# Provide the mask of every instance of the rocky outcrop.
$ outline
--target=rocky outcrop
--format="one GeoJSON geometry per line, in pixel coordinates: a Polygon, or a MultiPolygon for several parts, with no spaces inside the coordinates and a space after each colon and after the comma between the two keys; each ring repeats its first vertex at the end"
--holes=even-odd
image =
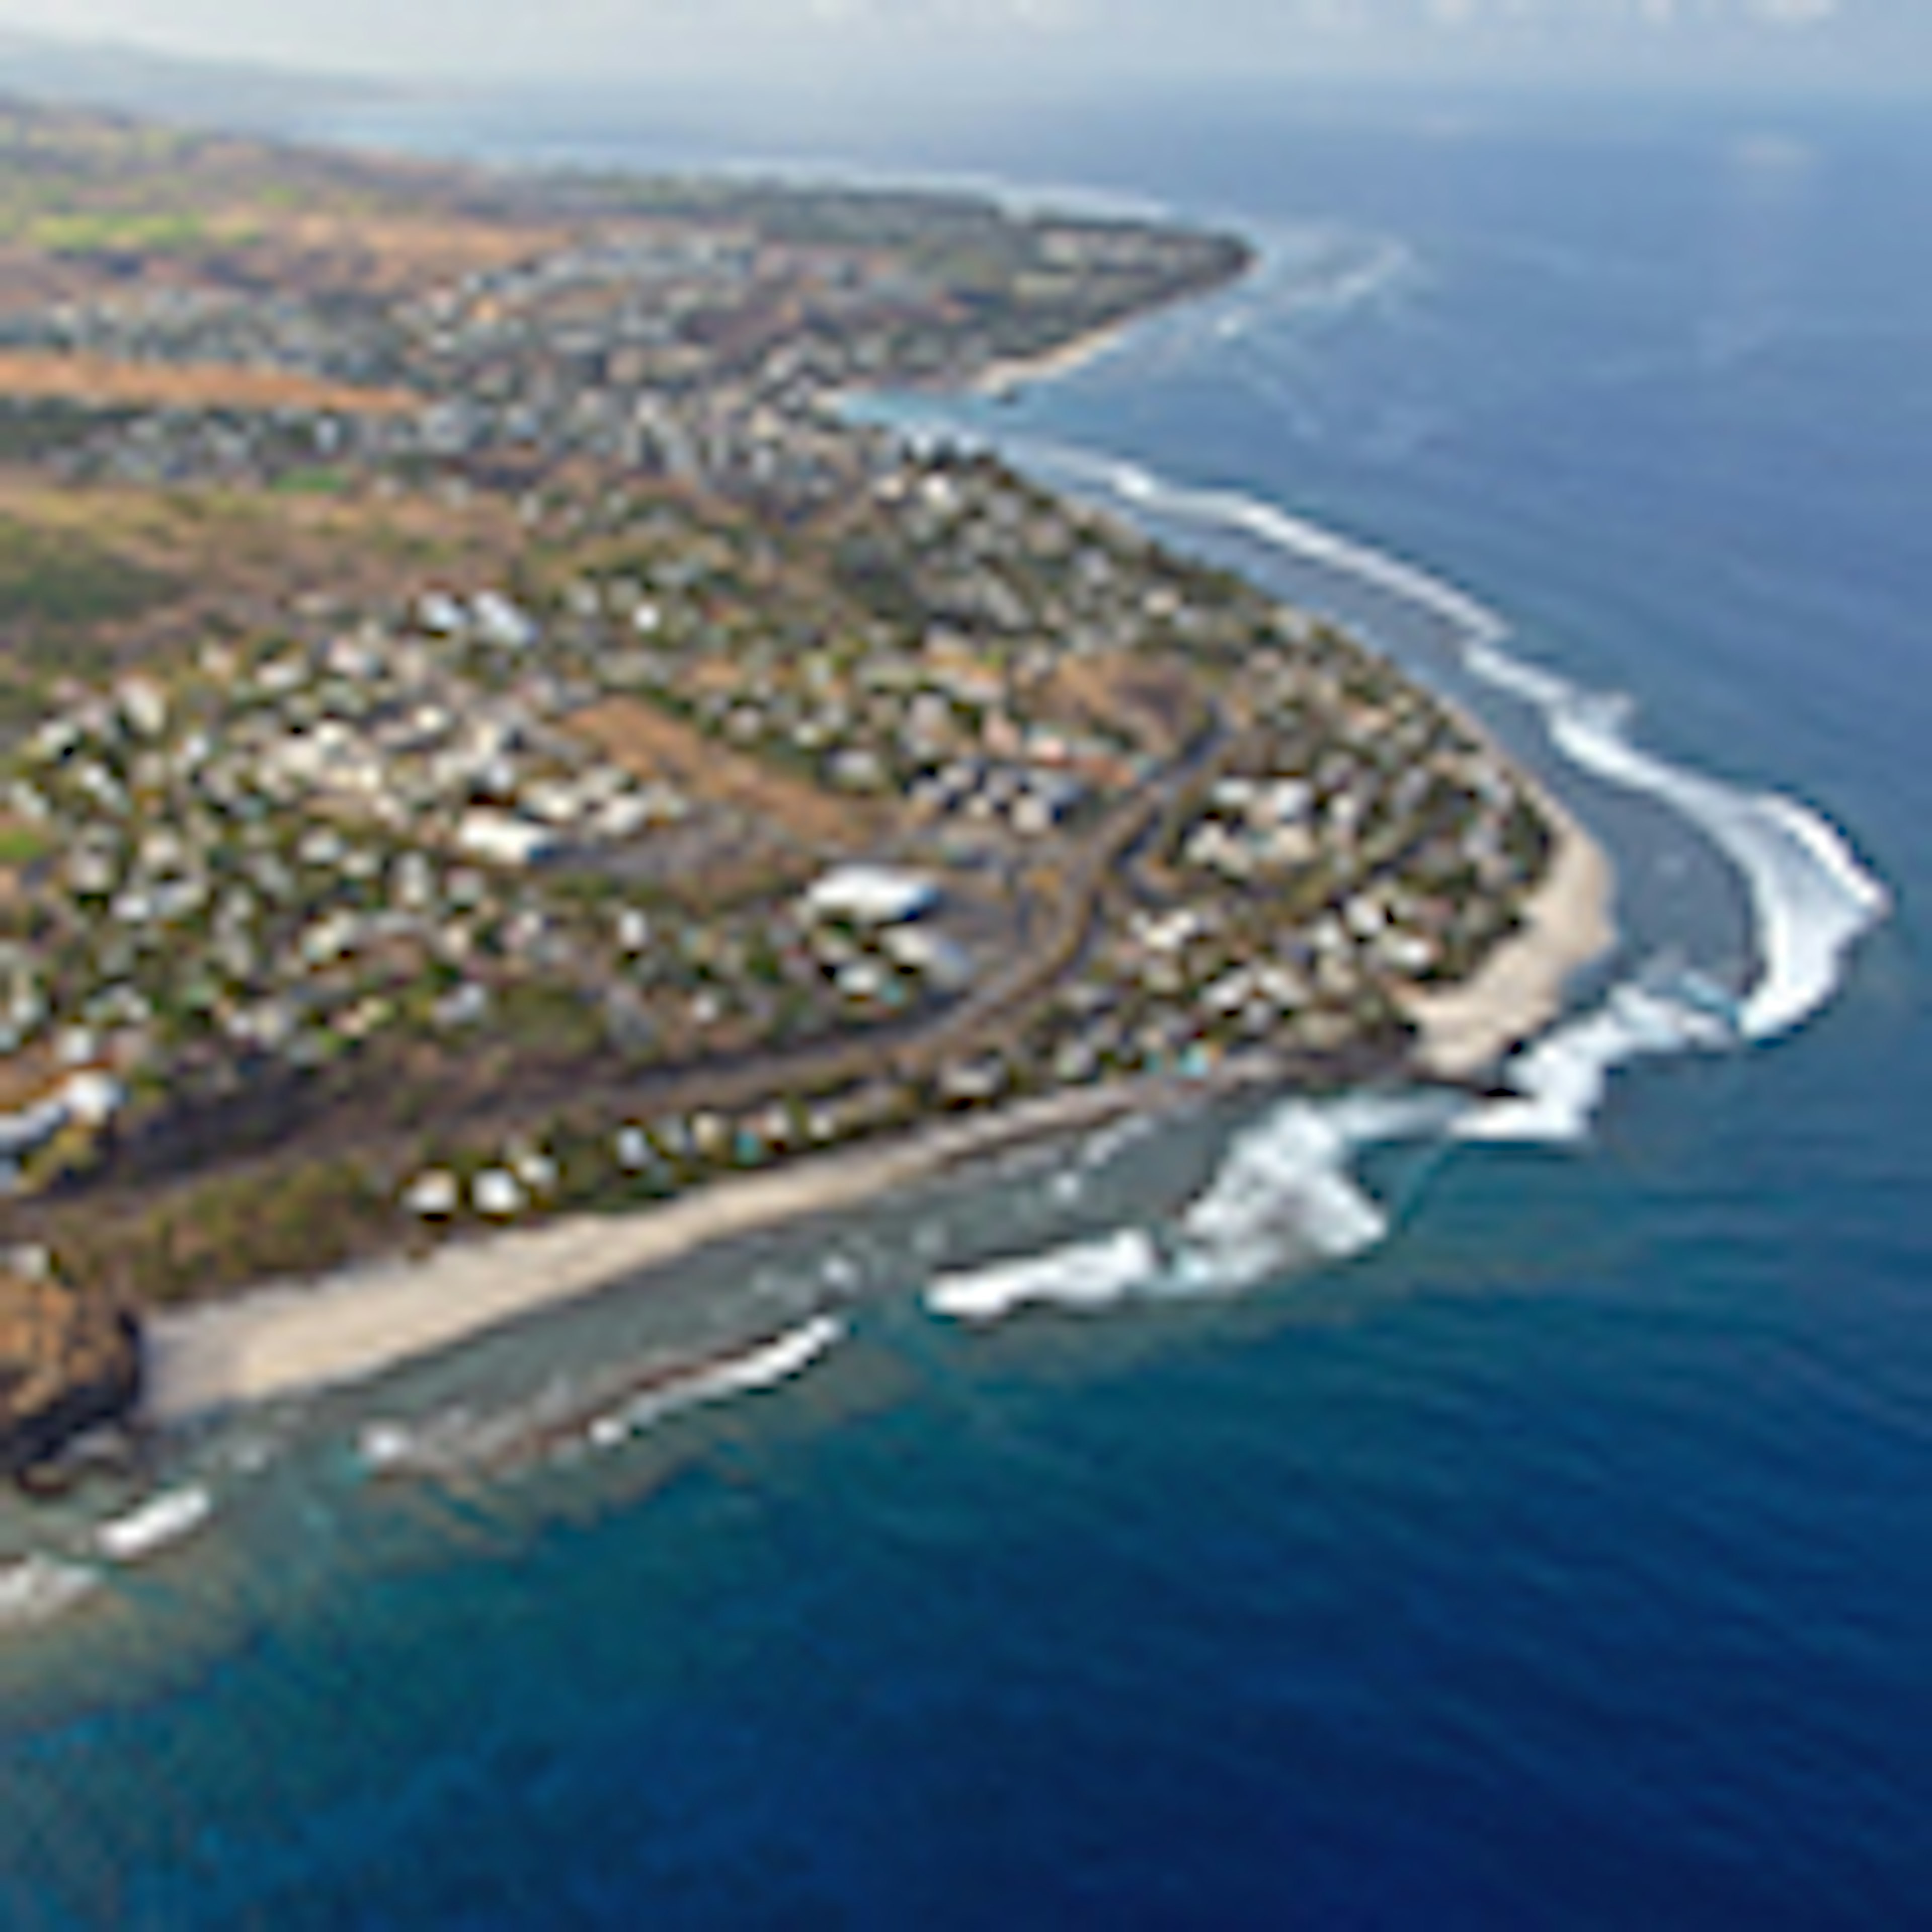
{"type": "Polygon", "coordinates": [[[0,1474],[16,1476],[56,1457],[74,1438],[93,1428],[126,1418],[135,1406],[140,1391],[140,1348],[134,1320],[100,1298],[73,1288],[49,1274],[0,1270],[0,1474]]]}

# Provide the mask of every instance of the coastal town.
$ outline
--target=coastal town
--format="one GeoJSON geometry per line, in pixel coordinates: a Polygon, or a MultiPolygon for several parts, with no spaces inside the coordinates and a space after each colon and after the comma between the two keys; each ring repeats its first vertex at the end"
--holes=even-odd
{"type": "Polygon", "coordinates": [[[1406,1068],[1424,1002],[1470,980],[1510,939],[1551,868],[1558,832],[1538,794],[1467,722],[1336,628],[970,450],[911,446],[846,414],[850,390],[1024,381],[1025,362],[1222,284],[1246,265],[1238,240],[1111,218],[1030,214],[947,194],[477,175],[15,111],[0,137],[40,190],[0,213],[0,1219],[39,1348],[92,1366],[15,1384],[2,1433],[17,1468],[130,1400],[142,1319],[154,1309],[576,1212],[633,1210],[838,1148],[1140,1078],[1207,1082],[1238,1066],[1318,1087],[1406,1068]]]}

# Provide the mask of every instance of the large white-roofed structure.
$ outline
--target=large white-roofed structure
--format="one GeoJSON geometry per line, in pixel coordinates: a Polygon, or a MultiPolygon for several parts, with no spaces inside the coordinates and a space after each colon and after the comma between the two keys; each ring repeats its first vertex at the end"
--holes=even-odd
{"type": "Polygon", "coordinates": [[[807,910],[815,916],[842,919],[860,926],[892,926],[919,918],[933,909],[940,898],[937,886],[923,874],[885,866],[859,863],[840,866],[826,872],[808,889],[803,900],[807,910]]]}

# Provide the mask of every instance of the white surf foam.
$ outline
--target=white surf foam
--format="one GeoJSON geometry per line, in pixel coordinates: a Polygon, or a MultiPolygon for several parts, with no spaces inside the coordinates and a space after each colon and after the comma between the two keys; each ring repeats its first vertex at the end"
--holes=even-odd
{"type": "Polygon", "coordinates": [[[668,1371],[646,1388],[614,1402],[609,1381],[599,1390],[566,1375],[554,1377],[530,1397],[513,1405],[484,1411],[460,1403],[412,1421],[386,1417],[364,1424],[356,1436],[357,1457],[376,1476],[464,1477],[487,1468],[523,1466],[572,1444],[614,1445],[683,1410],[777,1385],[802,1373],[842,1340],[845,1325],[834,1317],[818,1316],[740,1355],[722,1358],[684,1374],[668,1371]]]}
{"type": "Polygon", "coordinates": [[[588,1440],[606,1448],[642,1432],[672,1414],[694,1407],[773,1388],[800,1376],[838,1346],[847,1332],[843,1322],[826,1315],[814,1318],[766,1344],[640,1396],[592,1421],[586,1432],[588,1440]]]}
{"type": "Polygon", "coordinates": [[[1767,1041],[1796,1028],[1826,1006],[1840,986],[1851,946],[1884,917],[1890,905],[1886,889],[1860,865],[1843,834],[1815,809],[1780,794],[1749,791],[1674,764],[1636,746],[1628,735],[1629,701],[1586,691],[1504,652],[1489,640],[1470,644],[1465,658],[1472,673],[1530,703],[1542,713],[1552,740],[1573,763],[1605,781],[1660,799],[1697,826],[1728,858],[1744,879],[1752,898],[1759,978],[1738,1006],[1738,1031],[1747,1040],[1767,1041]]]}
{"type": "Polygon", "coordinates": [[[1356,1157],[1369,1147],[1400,1141],[1432,1138],[1440,1134],[1466,1103],[1456,1094],[1418,1093],[1394,1096],[1359,1095],[1324,1101],[1291,1100],[1277,1107],[1260,1124],[1238,1137],[1209,1186],[1182,1214],[1174,1256],[1174,1285],[1183,1292],[1232,1292],[1252,1287],[1292,1266],[1347,1258],[1375,1248],[1390,1233],[1390,1216],[1354,1174],[1356,1157]]]}
{"type": "Polygon", "coordinates": [[[1711,1003],[1640,980],[1618,986],[1594,1011],[1558,1026],[1513,1058],[1504,1070],[1504,1078],[1516,1096],[1474,1106],[1453,1123],[1451,1136],[1465,1141],[1565,1145],[1585,1142],[1613,1070],[1642,1057],[1721,1048],[1735,1042],[1735,1028],[1711,1003]]]}
{"type": "MultiPolygon", "coordinates": [[[[928,1305],[963,1320],[991,1320],[1030,1301],[1096,1307],[1131,1294],[1239,1290],[1300,1260],[1358,1255],[1387,1238],[1389,1214],[1354,1178],[1356,1156],[1380,1141],[1429,1138],[1572,1144],[1585,1139],[1613,1071],[1637,1058],[1766,1041],[1796,1028],[1827,1004],[1841,986],[1852,947],[1888,912],[1888,891],[1861,863],[1844,833],[1811,806],[1780,794],[1748,790],[1671,764],[1632,742],[1628,699],[1587,691],[1504,650],[1510,627],[1495,610],[1420,566],[1237,490],[1178,485],[1128,460],[1070,446],[1022,438],[1012,444],[1023,460],[1144,512],[1235,532],[1388,593],[1442,622],[1468,672],[1532,705],[1556,748],[1581,770],[1664,802],[1700,830],[1737,869],[1750,893],[1758,970],[1754,985],[1735,998],[1694,970],[1647,970],[1517,1054],[1504,1070],[1513,1097],[1480,1104],[1450,1094],[1288,1104],[1237,1143],[1208,1191],[1184,1215],[1167,1268],[1149,1235],[1136,1232],[934,1283],[928,1305]]],[[[1079,1192],[1077,1166],[1062,1191],[1079,1192]]]]}
{"type": "MultiPolygon", "coordinates": [[[[1747,1041],[1766,1041],[1797,1028],[1828,1004],[1841,986],[1850,949],[1889,911],[1887,890],[1862,865],[1844,833],[1815,808],[1784,794],[1747,790],[1676,765],[1636,745],[1629,734],[1630,701],[1615,694],[1591,692],[1503,650],[1510,628],[1499,615],[1465,592],[1411,562],[1318,526],[1244,493],[1174,485],[1136,464],[1058,446],[1044,452],[1046,460],[1100,486],[1132,506],[1240,531],[1302,559],[1351,575],[1434,614],[1452,627],[1469,673],[1530,703],[1540,714],[1553,744],[1573,764],[1598,778],[1661,800],[1696,826],[1736,868],[1751,894],[1760,977],[1738,1010],[1737,1031],[1747,1041]]],[[[1708,1044],[1700,1028],[1693,1044],[1708,1044]]]]}
{"type": "Polygon", "coordinates": [[[95,1532],[94,1543],[100,1554],[120,1563],[135,1563],[194,1533],[212,1516],[214,1504],[210,1492],[198,1485],[160,1492],[128,1514],[102,1524],[95,1532]]]}
{"type": "Polygon", "coordinates": [[[100,1580],[97,1572],[84,1567],[37,1554],[0,1567],[0,1628],[21,1628],[51,1622],[98,1589],[100,1580]]]}
{"type": "Polygon", "coordinates": [[[1448,622],[1464,638],[1493,644],[1508,634],[1509,627],[1499,616],[1467,592],[1410,561],[1306,520],[1260,498],[1240,491],[1175,484],[1135,462],[1062,445],[1030,444],[1046,464],[1098,485],[1125,503],[1167,517],[1208,524],[1255,538],[1300,559],[1348,574],[1430,611],[1448,622]]]}
{"type": "Polygon", "coordinates": [[[924,1296],[932,1312],[967,1324],[990,1324],[1030,1306],[1099,1312],[1126,1301],[1238,1294],[1294,1268],[1346,1258],[1375,1247],[1389,1234],[1390,1216],[1353,1174],[1359,1154],[1370,1145],[1436,1138],[1469,1103],[1457,1094],[1420,1092],[1284,1102],[1258,1124],[1237,1136],[1208,1186],[1180,1214],[1171,1232],[1136,1228],[934,1280],[924,1296]]]}
{"type": "Polygon", "coordinates": [[[1043,1254],[940,1276],[929,1286],[924,1298],[931,1310],[956,1321],[976,1324],[996,1322],[1027,1306],[1050,1306],[1066,1310],[1092,1311],[1112,1306],[1136,1289],[1153,1284],[1160,1274],[1161,1258],[1150,1235],[1138,1229],[1127,1229],[1100,1239],[1070,1245],[1043,1254]]]}
{"type": "Polygon", "coordinates": [[[1502,650],[1510,627],[1497,614],[1462,590],[1407,560],[1336,533],[1240,492],[1177,486],[1131,463],[1056,446],[1048,460],[1100,484],[1126,504],[1244,532],[1302,559],[1348,574],[1430,611],[1454,627],[1468,671],[1538,708],[1557,748],[1582,770],[1668,802],[1713,842],[1742,874],[1753,896],[1761,977],[1739,1011],[1738,1031],[1749,1040],[1767,1040],[1796,1027],[1827,1004],[1841,983],[1849,950],[1888,911],[1889,895],[1857,859],[1844,833],[1816,809],[1783,794],[1748,790],[1674,764],[1635,745],[1628,732],[1628,700],[1586,690],[1502,650]]]}

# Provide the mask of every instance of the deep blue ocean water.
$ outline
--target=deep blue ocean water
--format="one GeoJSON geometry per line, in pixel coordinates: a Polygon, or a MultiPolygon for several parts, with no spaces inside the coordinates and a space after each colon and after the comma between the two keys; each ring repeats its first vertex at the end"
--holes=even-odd
{"type": "MultiPolygon", "coordinates": [[[[983,1334],[936,1322],[916,1298],[933,1264],[1054,1185],[1039,1172],[706,1263],[684,1293],[783,1296],[836,1247],[872,1287],[842,1350],[784,1388],[674,1420],[597,1465],[379,1486],[352,1453],[370,1408],[514,1394],[640,1316],[597,1307],[383,1390],[258,1419],[182,1451],[229,1479],[216,1522],[46,1626],[0,1631],[0,1924],[1902,1928],[1932,1916],[1932,1055],[1920,910],[1932,886],[1932,279],[1922,245],[1932,136],[1910,122],[1784,107],[1353,104],[1246,98],[1064,114],[853,158],[1090,186],[1244,222],[1270,246],[1250,286],[1150,326],[1069,382],[951,420],[1014,446],[1130,458],[1173,482],[1245,492],[1426,566],[1504,615],[1520,657],[1634,701],[1636,737],[1686,767],[1802,797],[1843,830],[1892,900],[1822,1011],[1750,1049],[1657,1059],[1617,1076],[1582,1148],[1391,1146],[1364,1163],[1396,1226],[1372,1252],[1225,1299],[1134,1302],[1094,1318],[1028,1315],[983,1334]]],[[[1625,874],[1628,969],[1675,946],[1718,973],[1748,971],[1750,929],[1731,873],[1682,823],[1568,768],[1526,712],[1492,693],[1485,711],[1610,838],[1625,874]]],[[[1203,1124],[1126,1155],[1096,1227],[1147,1190],[1197,1187],[1220,1156],[1203,1124]]],[[[501,151],[565,144],[554,107],[471,127],[501,151]]],[[[431,118],[376,131],[436,141],[465,131],[431,118]]],[[[618,116],[602,142],[662,158],[618,116]]],[[[53,1533],[10,1514],[6,1547],[53,1533]]]]}

